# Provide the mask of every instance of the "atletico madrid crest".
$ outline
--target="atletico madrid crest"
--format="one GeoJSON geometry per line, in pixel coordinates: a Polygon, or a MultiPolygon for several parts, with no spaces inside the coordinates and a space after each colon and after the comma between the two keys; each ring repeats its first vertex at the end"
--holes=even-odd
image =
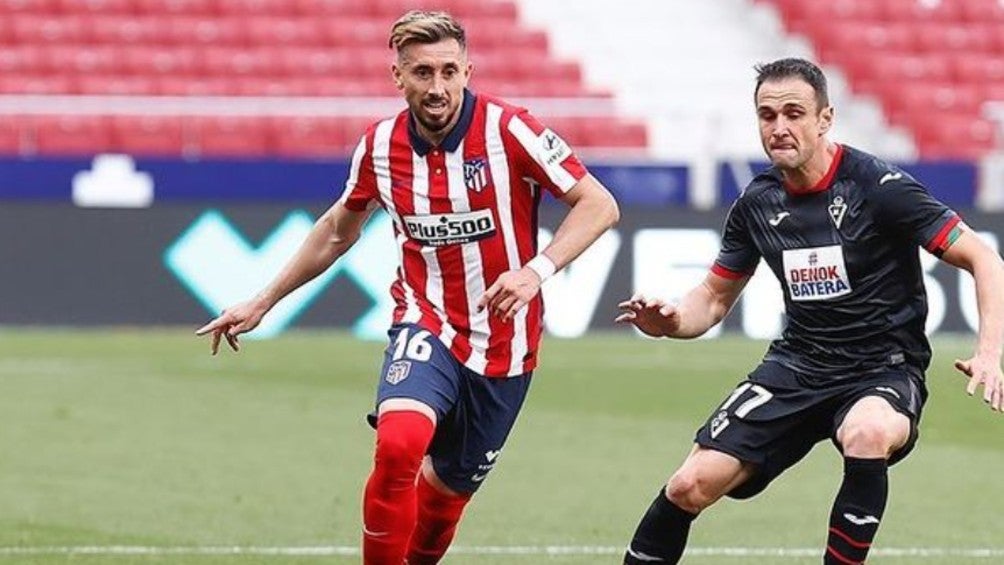
{"type": "Polygon", "coordinates": [[[486,160],[480,157],[468,160],[463,163],[464,181],[468,190],[472,190],[479,193],[489,184],[489,173],[486,160]]]}

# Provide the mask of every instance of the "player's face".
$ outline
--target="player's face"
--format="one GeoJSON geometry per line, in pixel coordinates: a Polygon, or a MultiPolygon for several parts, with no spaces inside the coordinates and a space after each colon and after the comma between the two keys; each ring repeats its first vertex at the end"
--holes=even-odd
{"type": "Polygon", "coordinates": [[[811,159],[818,148],[825,147],[824,136],[830,128],[833,114],[832,106],[819,110],[815,92],[812,86],[800,78],[787,78],[762,83],[757,94],[756,105],[762,145],[772,163],[782,169],[798,169],[811,159]]]}
{"type": "Polygon", "coordinates": [[[424,132],[438,138],[445,135],[458,119],[464,91],[473,67],[467,59],[466,52],[455,39],[448,39],[432,44],[412,43],[400,50],[397,60],[392,69],[396,86],[402,91],[412,113],[424,132]]]}

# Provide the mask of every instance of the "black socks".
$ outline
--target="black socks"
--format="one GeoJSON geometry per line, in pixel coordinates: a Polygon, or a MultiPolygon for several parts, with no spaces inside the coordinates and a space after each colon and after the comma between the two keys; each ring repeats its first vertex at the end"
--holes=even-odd
{"type": "Polygon", "coordinates": [[[827,545],[823,563],[827,565],[846,565],[864,563],[876,533],[886,505],[888,493],[887,463],[886,459],[861,459],[850,457],[844,457],[844,479],[833,505],[830,517],[827,545]]]}
{"type": "Polygon", "coordinates": [[[676,564],[681,557],[685,548],[691,522],[695,519],[696,515],[686,512],[667,499],[663,488],[659,493],[641,520],[625,555],[624,565],[649,565],[653,563],[676,564]]]}

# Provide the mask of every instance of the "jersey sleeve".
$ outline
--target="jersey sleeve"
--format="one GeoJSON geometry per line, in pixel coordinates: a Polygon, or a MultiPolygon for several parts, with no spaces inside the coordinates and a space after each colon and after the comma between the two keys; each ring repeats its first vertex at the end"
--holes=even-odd
{"type": "Polygon", "coordinates": [[[522,164],[526,174],[557,197],[561,197],[586,175],[588,171],[565,141],[556,133],[542,124],[528,112],[524,110],[512,116],[508,123],[507,128],[519,160],[522,164]]]}
{"type": "Polygon", "coordinates": [[[370,135],[366,134],[360,140],[354,151],[350,166],[350,172],[340,199],[341,203],[348,209],[359,212],[375,207],[379,204],[378,193],[373,165],[372,153],[369,145],[370,135]]]}
{"type": "Polygon", "coordinates": [[[737,280],[747,276],[751,276],[755,271],[761,256],[752,239],[744,212],[741,198],[734,202],[728,213],[723,231],[721,248],[712,269],[713,273],[728,279],[737,280]]]}
{"type": "Polygon", "coordinates": [[[960,227],[960,217],[950,208],[929,194],[925,187],[905,173],[899,171],[886,173],[880,180],[873,193],[873,200],[877,205],[876,215],[882,225],[890,226],[894,230],[938,257],[954,242],[960,227]]]}

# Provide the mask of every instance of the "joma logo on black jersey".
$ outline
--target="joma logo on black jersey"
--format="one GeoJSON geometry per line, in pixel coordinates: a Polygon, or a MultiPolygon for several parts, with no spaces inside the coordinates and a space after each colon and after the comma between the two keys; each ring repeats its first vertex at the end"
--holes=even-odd
{"type": "Polygon", "coordinates": [[[492,236],[496,230],[493,216],[490,210],[485,209],[471,212],[461,213],[418,215],[403,216],[402,219],[409,236],[413,239],[425,245],[437,247],[474,242],[492,236]]]}

